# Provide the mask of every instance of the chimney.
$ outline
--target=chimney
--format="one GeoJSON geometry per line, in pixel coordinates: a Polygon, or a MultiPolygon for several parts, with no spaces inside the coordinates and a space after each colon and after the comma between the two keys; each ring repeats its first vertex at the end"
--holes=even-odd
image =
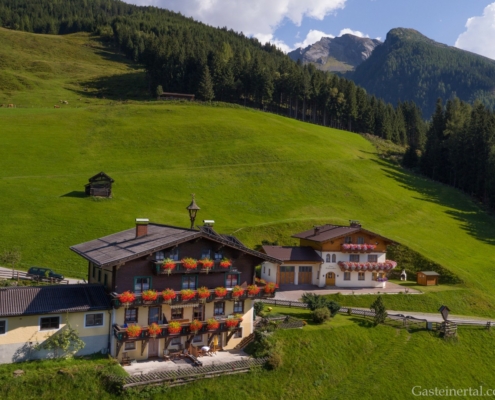
{"type": "Polygon", "coordinates": [[[136,238],[143,237],[141,236],[146,236],[148,233],[148,227],[149,219],[145,218],[136,218],[136,238]]]}
{"type": "Polygon", "coordinates": [[[315,226],[314,229],[314,236],[315,236],[319,233],[320,229],[320,228],[319,226],[315,226]]]}

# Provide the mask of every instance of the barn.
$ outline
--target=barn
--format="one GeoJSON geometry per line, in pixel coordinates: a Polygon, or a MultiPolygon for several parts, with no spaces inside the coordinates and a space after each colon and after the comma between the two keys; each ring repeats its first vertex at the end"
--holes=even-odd
{"type": "Polygon", "coordinates": [[[427,286],[432,285],[438,285],[438,280],[440,275],[436,272],[432,271],[421,271],[417,272],[417,284],[427,286]]]}
{"type": "Polygon", "coordinates": [[[85,193],[90,196],[107,197],[109,198],[112,197],[112,185],[114,182],[114,180],[104,172],[100,172],[89,179],[89,183],[85,185],[85,193]]]}

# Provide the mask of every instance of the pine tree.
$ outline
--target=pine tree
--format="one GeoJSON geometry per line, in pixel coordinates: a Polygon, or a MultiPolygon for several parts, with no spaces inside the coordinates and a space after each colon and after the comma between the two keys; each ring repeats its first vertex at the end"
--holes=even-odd
{"type": "Polygon", "coordinates": [[[215,96],[214,94],[213,85],[211,77],[208,66],[205,64],[203,71],[202,77],[198,89],[198,95],[200,99],[209,102],[213,100],[215,96]]]}

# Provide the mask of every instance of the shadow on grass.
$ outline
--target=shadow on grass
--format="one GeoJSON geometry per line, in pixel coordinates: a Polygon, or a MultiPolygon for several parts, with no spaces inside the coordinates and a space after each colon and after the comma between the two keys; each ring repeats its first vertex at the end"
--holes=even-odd
{"type": "Polygon", "coordinates": [[[83,198],[87,197],[86,193],[83,191],[74,191],[70,192],[60,196],[61,197],[66,197],[79,198],[83,198]]]}
{"type": "Polygon", "coordinates": [[[80,82],[80,85],[86,88],[84,91],[78,90],[74,91],[79,95],[85,97],[103,98],[117,101],[120,100],[151,100],[144,70],[132,72],[101,77],[92,80],[80,82]]]}
{"type": "Polygon", "coordinates": [[[487,217],[487,213],[478,206],[468,196],[452,187],[448,186],[408,172],[386,160],[380,159],[374,159],[373,162],[377,163],[381,166],[387,177],[391,178],[398,182],[402,188],[416,192],[420,196],[412,197],[419,200],[442,205],[451,209],[444,212],[450,217],[461,223],[460,227],[473,237],[487,244],[495,245],[495,226],[493,218],[487,217]]]}

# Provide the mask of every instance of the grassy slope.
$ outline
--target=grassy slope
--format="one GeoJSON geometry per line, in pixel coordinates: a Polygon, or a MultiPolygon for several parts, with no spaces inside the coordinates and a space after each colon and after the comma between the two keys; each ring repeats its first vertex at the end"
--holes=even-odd
{"type": "MultiPolygon", "coordinates": [[[[362,220],[365,227],[411,247],[454,271],[466,281],[466,289],[458,293],[465,299],[463,309],[482,315],[495,315],[491,305],[495,299],[491,284],[495,277],[493,244],[495,236],[494,219],[483,212],[466,197],[451,189],[411,175],[378,158],[372,145],[358,135],[303,123],[269,114],[237,108],[213,107],[186,104],[120,103],[94,99],[85,92],[76,94],[84,99],[61,109],[52,109],[61,89],[66,94],[72,93],[71,82],[110,82],[109,74],[121,74],[122,79],[132,78],[131,66],[117,63],[118,57],[105,52],[88,36],[49,37],[0,30],[0,50],[16,44],[19,57],[32,51],[41,60],[57,64],[57,56],[80,65],[82,79],[68,73],[53,74],[33,87],[33,92],[12,92],[12,98],[24,98],[26,108],[0,109],[0,161],[0,209],[7,211],[0,214],[0,247],[21,246],[25,263],[49,266],[68,275],[82,276],[86,268],[85,262],[69,251],[68,246],[133,226],[134,217],[148,217],[153,221],[187,226],[188,220],[185,208],[193,191],[202,209],[197,219],[213,218],[220,232],[234,233],[250,246],[269,238],[289,245],[296,242],[290,235],[318,223],[329,222],[346,224],[349,218],[362,220]],[[114,199],[98,201],[82,197],[83,186],[89,177],[102,170],[110,174],[116,181],[114,199]],[[43,107],[43,85],[47,85],[51,100],[43,107]]],[[[15,71],[12,60],[2,69],[15,71]]],[[[0,93],[5,96],[6,88],[0,85],[0,93]]]]}

